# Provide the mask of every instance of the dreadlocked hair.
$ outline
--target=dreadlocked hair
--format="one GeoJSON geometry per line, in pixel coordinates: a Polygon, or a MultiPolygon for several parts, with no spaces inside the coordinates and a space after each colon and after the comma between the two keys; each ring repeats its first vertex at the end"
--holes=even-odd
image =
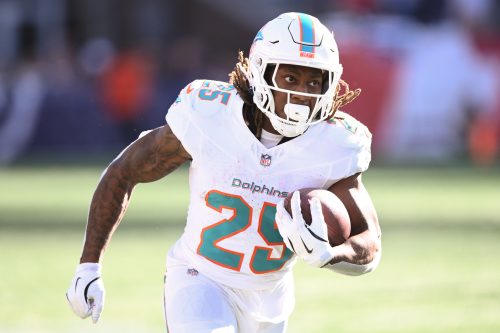
{"type": "Polygon", "coordinates": [[[333,118],[338,109],[348,104],[358,97],[362,90],[358,88],[354,90],[350,90],[349,86],[344,80],[340,79],[338,85],[337,85],[332,108],[333,111],[331,115],[328,119],[333,118]],[[340,93],[343,87],[343,94],[340,93]]]}
{"type": "Polygon", "coordinates": [[[253,101],[253,92],[249,84],[249,82],[245,74],[249,69],[248,58],[244,57],[243,51],[238,51],[238,60],[233,71],[229,74],[230,82],[237,90],[244,103],[243,108],[243,116],[247,125],[255,136],[260,139],[262,131],[263,121],[264,114],[257,109],[257,107],[253,101]]]}
{"type": "MultiPolygon", "coordinates": [[[[243,51],[238,51],[238,60],[233,71],[228,75],[230,80],[229,81],[237,90],[244,103],[243,108],[243,114],[245,121],[254,135],[259,139],[261,137],[264,113],[257,110],[257,107],[253,101],[253,92],[250,86],[246,74],[249,70],[248,58],[244,57],[243,51]]],[[[340,79],[336,88],[336,92],[333,101],[332,109],[333,111],[329,119],[333,118],[338,109],[348,104],[360,95],[361,89],[350,90],[349,85],[344,80],[340,79]]]]}

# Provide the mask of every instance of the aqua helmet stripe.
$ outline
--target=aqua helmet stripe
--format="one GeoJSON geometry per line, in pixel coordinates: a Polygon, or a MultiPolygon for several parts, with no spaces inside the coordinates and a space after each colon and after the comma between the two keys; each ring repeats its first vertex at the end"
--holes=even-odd
{"type": "Polygon", "coordinates": [[[300,26],[300,52],[313,53],[315,52],[315,33],[313,21],[312,17],[308,15],[300,13],[298,15],[300,26]]]}

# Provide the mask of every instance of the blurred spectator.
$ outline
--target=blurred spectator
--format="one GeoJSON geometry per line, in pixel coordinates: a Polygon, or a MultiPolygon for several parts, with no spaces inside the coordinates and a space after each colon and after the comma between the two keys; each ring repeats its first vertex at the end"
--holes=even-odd
{"type": "Polygon", "coordinates": [[[12,1],[0,1],[0,6],[0,69],[6,68],[11,63],[15,60],[16,56],[17,48],[20,39],[17,33],[18,27],[21,23],[21,12],[18,6],[12,1]]]}
{"type": "Polygon", "coordinates": [[[482,165],[492,164],[499,151],[500,128],[500,83],[500,0],[348,0],[269,2],[259,0],[257,5],[238,5],[228,0],[213,1],[203,0],[133,0],[122,2],[115,0],[32,0],[26,1],[0,0],[0,141],[0,160],[11,161],[23,153],[96,153],[126,145],[142,131],[162,123],[166,111],[180,89],[196,77],[225,80],[234,63],[240,39],[251,40],[254,28],[274,13],[293,10],[314,13],[334,30],[340,47],[345,79],[355,88],[363,88],[362,96],[345,110],[367,124],[374,134],[374,158],[395,160],[444,161],[467,154],[482,165]],[[28,62],[23,56],[20,27],[32,26],[32,57],[28,62]]]}
{"type": "Polygon", "coordinates": [[[473,32],[487,21],[492,2],[488,0],[469,1],[465,0],[415,0],[404,2],[389,0],[336,1],[336,11],[329,15],[329,21],[335,32],[342,49],[341,60],[344,65],[344,74],[350,83],[364,89],[358,101],[350,106],[347,111],[366,123],[374,133],[375,156],[383,156],[386,160],[430,162],[447,161],[465,156],[468,146],[480,153],[483,159],[493,160],[497,147],[495,140],[495,129],[484,125],[492,123],[498,87],[498,59],[480,54],[475,46],[473,32]],[[473,129],[481,121],[481,130],[473,129]],[[476,135],[475,139],[467,136],[476,135]]]}
{"type": "Polygon", "coordinates": [[[107,70],[103,73],[101,84],[101,89],[105,110],[116,122],[121,129],[123,141],[129,143],[136,139],[140,133],[144,130],[141,126],[141,117],[147,110],[151,101],[153,80],[151,71],[148,64],[148,60],[143,53],[135,51],[127,50],[118,53],[107,70]]]}
{"type": "MultiPolygon", "coordinates": [[[[417,4],[415,12],[415,28],[408,31],[408,37],[411,42],[407,45],[401,61],[401,66],[384,129],[385,141],[385,156],[397,160],[403,160],[443,162],[462,156],[466,153],[467,134],[471,124],[477,119],[492,118],[495,104],[498,70],[494,63],[481,56],[474,47],[472,36],[463,19],[463,7],[459,6],[465,2],[420,0],[417,4]]],[[[467,16],[468,20],[482,20],[487,12],[487,6],[482,11],[474,16],[467,16]]]]}
{"type": "Polygon", "coordinates": [[[21,58],[9,72],[0,73],[0,165],[13,162],[27,147],[31,141],[35,127],[38,121],[44,96],[44,84],[37,63],[34,59],[34,31],[32,26],[28,25],[23,25],[19,32],[21,44],[21,58]]]}
{"type": "Polygon", "coordinates": [[[213,77],[206,74],[206,70],[213,65],[207,63],[206,56],[206,48],[204,42],[196,36],[190,35],[185,35],[163,44],[157,59],[157,67],[154,72],[154,94],[152,102],[145,119],[150,128],[157,126],[165,121],[165,115],[169,107],[175,100],[180,90],[193,80],[199,77],[213,77]]]}
{"type": "MultiPolygon", "coordinates": [[[[408,20],[400,15],[393,15],[394,9],[386,10],[390,13],[382,12],[381,4],[376,1],[368,0],[351,1],[347,0],[332,1],[332,10],[324,15],[321,19],[332,28],[341,51],[340,56],[341,62],[344,68],[343,77],[354,88],[361,88],[362,92],[355,102],[345,107],[344,110],[358,119],[368,126],[374,137],[372,148],[374,152],[374,157],[378,157],[378,152],[384,148],[381,139],[387,112],[387,102],[394,93],[395,78],[398,70],[401,57],[402,49],[407,41],[408,20]]],[[[406,11],[409,10],[398,2],[397,10],[406,11]]]]}
{"type": "Polygon", "coordinates": [[[26,63],[20,65],[18,70],[14,73],[12,78],[6,80],[0,76],[0,164],[7,164],[13,162],[25,149],[30,144],[35,126],[36,126],[41,109],[44,93],[43,81],[37,69],[33,64],[26,63]]]}
{"type": "Polygon", "coordinates": [[[79,61],[84,73],[92,77],[102,75],[107,70],[108,70],[115,56],[115,48],[109,39],[103,38],[93,38],[83,44],[83,45],[78,55],[79,61]]]}

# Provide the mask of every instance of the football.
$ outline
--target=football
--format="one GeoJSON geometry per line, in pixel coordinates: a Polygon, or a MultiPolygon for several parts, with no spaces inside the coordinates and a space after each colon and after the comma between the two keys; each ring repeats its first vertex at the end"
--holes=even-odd
{"type": "MultiPolygon", "coordinates": [[[[310,209],[310,200],[313,198],[318,198],[322,205],[322,210],[326,224],[327,224],[329,241],[332,246],[340,245],[348,239],[351,231],[351,225],[349,216],[346,208],[340,199],[336,195],[329,191],[321,189],[305,188],[299,190],[301,202],[301,211],[305,221],[309,225],[312,221],[310,209]]],[[[291,202],[292,193],[284,200],[284,206],[290,215],[292,215],[291,202]]]]}

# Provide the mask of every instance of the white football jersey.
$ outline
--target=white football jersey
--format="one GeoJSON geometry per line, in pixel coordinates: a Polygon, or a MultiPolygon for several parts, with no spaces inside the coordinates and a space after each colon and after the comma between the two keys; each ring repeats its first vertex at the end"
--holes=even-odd
{"type": "Polygon", "coordinates": [[[268,149],[253,135],[246,125],[242,113],[243,102],[235,88],[227,83],[205,80],[196,80],[184,88],[166,116],[167,123],[192,157],[189,174],[190,198],[186,227],[182,236],[169,253],[169,258],[182,258],[211,279],[234,288],[259,290],[271,288],[288,274],[295,261],[293,254],[283,243],[274,220],[277,203],[295,190],[307,187],[326,189],[339,180],[367,170],[370,160],[371,134],[364,125],[342,112],[338,112],[334,120],[322,122],[309,128],[303,135],[268,149]]]}

